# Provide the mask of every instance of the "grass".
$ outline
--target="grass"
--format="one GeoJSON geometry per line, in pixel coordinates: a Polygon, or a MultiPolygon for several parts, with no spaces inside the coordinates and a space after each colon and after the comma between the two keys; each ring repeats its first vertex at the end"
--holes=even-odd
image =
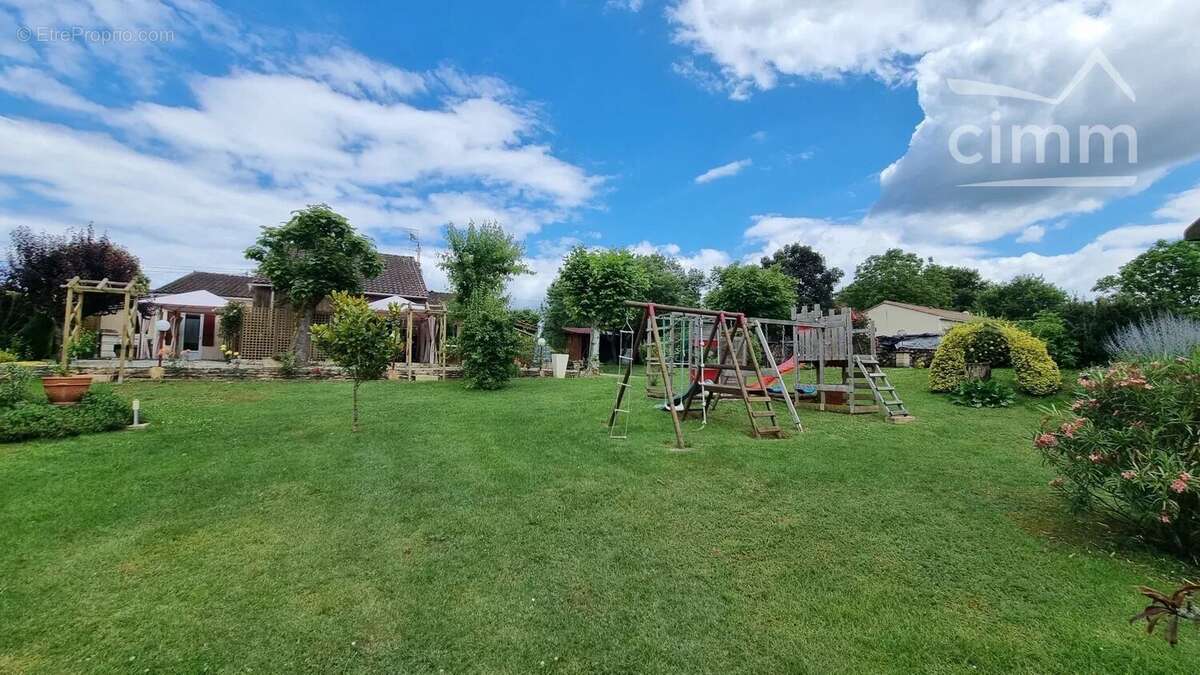
{"type": "Polygon", "coordinates": [[[0,447],[0,672],[266,671],[457,672],[705,671],[710,672],[1193,672],[1200,659],[1200,631],[1185,630],[1175,650],[1126,622],[1142,606],[1134,585],[1169,587],[1195,571],[1077,524],[1045,486],[1050,476],[1028,444],[1040,414],[1033,400],[1002,410],[964,409],[924,392],[925,371],[896,371],[894,377],[919,422],[892,426],[875,417],[802,412],[807,432],[781,441],[753,441],[735,405],[724,405],[705,428],[686,423],[692,453],[670,452],[670,419],[637,396],[627,441],[609,441],[603,427],[616,379],[524,380],[496,394],[463,391],[457,383],[370,383],[364,387],[364,431],[349,433],[349,384],[325,382],[189,382],[125,385],[117,391],[141,399],[150,429],[0,447]]]}

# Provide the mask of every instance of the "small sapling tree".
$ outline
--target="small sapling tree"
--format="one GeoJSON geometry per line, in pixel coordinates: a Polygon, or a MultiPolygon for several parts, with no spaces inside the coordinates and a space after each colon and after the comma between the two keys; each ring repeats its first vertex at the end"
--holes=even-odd
{"type": "Polygon", "coordinates": [[[316,346],[322,350],[349,375],[353,383],[352,430],[358,432],[358,391],[362,382],[377,379],[383,376],[389,364],[391,355],[395,347],[395,338],[387,320],[372,310],[364,299],[345,292],[334,292],[331,297],[333,313],[328,324],[313,326],[312,331],[316,346]]]}

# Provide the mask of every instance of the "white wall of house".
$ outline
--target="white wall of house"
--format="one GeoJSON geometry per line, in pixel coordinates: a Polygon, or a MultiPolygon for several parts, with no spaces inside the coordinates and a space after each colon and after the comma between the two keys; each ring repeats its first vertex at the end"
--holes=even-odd
{"type": "Polygon", "coordinates": [[[867,311],[868,317],[873,321],[877,335],[890,337],[902,334],[910,335],[923,334],[943,334],[952,327],[962,322],[944,318],[939,316],[903,307],[886,304],[881,304],[867,311]]]}

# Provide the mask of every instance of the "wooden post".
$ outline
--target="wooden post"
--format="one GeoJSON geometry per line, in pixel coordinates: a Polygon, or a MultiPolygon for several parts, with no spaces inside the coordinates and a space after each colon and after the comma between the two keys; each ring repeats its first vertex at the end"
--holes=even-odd
{"type": "Polygon", "coordinates": [[[406,312],[406,367],[408,379],[412,380],[412,354],[413,338],[412,334],[413,328],[412,309],[410,304],[406,312]]]}
{"type": "MultiPolygon", "coordinates": [[[[672,419],[677,448],[683,450],[685,446],[678,413],[675,406],[673,388],[666,364],[663,348],[653,304],[649,304],[646,310],[651,329],[651,338],[657,354],[661,374],[663,378],[667,407],[672,419]]],[[[632,357],[629,365],[632,367],[632,357]]]]}
{"type": "Polygon", "coordinates": [[[126,359],[127,355],[131,322],[130,303],[131,290],[127,287],[124,296],[123,305],[122,320],[121,339],[118,372],[117,383],[119,384],[124,382],[124,376],[126,359]]]}
{"type": "Polygon", "coordinates": [[[67,287],[61,351],[60,360],[60,366],[65,369],[68,363],[68,350],[71,333],[71,325],[74,315],[74,311],[72,306],[74,299],[74,283],[78,280],[78,276],[68,282],[67,287]]]}

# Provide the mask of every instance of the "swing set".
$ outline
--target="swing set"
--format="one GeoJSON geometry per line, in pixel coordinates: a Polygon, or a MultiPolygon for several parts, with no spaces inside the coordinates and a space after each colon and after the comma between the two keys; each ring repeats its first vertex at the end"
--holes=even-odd
{"type": "Polygon", "coordinates": [[[671,414],[677,449],[685,449],[681,422],[695,411],[702,415],[706,424],[708,413],[723,399],[737,400],[745,407],[753,436],[757,438],[780,438],[783,434],[775,404],[781,399],[796,430],[803,430],[791,397],[772,398],[771,383],[783,380],[783,375],[768,345],[760,324],[747,319],[745,314],[695,308],[627,301],[626,306],[642,310],[637,328],[623,330],[620,358],[622,369],[615,400],[607,424],[611,438],[626,438],[631,401],[627,396],[635,358],[645,340],[647,366],[657,371],[666,409],[671,414]],[[677,395],[674,379],[678,372],[687,372],[686,389],[677,395]],[[758,356],[760,350],[768,368],[763,368],[758,356]],[[624,346],[624,336],[629,335],[629,349],[624,346]]]}

